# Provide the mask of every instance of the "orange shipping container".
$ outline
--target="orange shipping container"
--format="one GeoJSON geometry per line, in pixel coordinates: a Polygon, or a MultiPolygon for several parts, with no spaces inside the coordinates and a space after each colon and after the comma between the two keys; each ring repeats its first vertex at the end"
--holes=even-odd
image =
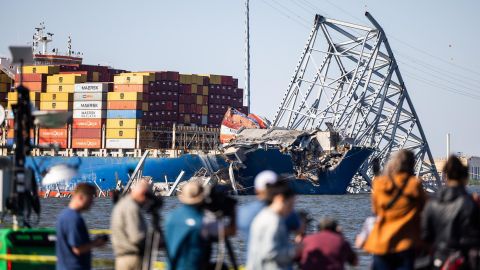
{"type": "Polygon", "coordinates": [[[108,101],[107,105],[107,109],[120,110],[141,110],[142,108],[142,101],[108,101]]]}
{"type": "Polygon", "coordinates": [[[43,138],[48,139],[67,138],[68,132],[69,131],[65,128],[61,129],[40,129],[39,132],[39,138],[41,139],[43,138]]]}
{"type": "Polygon", "coordinates": [[[75,118],[74,120],[73,118],[73,123],[72,128],[76,129],[79,128],[101,128],[105,121],[104,119],[89,119],[75,118]]]}
{"type": "MultiPolygon", "coordinates": [[[[36,92],[41,92],[45,91],[46,87],[46,84],[41,82],[23,82],[22,84],[31,91],[36,92]]],[[[15,87],[18,87],[19,83],[15,83],[15,87]]]]}
{"type": "Polygon", "coordinates": [[[61,139],[63,138],[44,138],[40,137],[39,140],[39,144],[58,144],[60,148],[67,148],[67,138],[61,139]]]}
{"type": "Polygon", "coordinates": [[[114,92],[148,92],[148,84],[115,84],[114,87],[114,92]]]}
{"type": "Polygon", "coordinates": [[[72,141],[72,148],[93,148],[98,149],[96,148],[101,148],[101,139],[83,138],[81,139],[77,138],[73,138],[72,141]]]}
{"type": "MultiPolygon", "coordinates": [[[[9,126],[13,128],[9,128],[7,131],[7,138],[14,138],[14,131],[13,124],[13,120],[10,121],[12,121],[12,125],[11,126],[9,126]]],[[[34,133],[32,129],[30,132],[30,137],[32,138],[34,137],[34,133]]]]}

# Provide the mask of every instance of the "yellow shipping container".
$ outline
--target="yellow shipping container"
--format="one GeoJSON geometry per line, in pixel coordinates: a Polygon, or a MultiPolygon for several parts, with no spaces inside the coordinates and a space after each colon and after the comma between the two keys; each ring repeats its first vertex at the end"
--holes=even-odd
{"type": "Polygon", "coordinates": [[[192,84],[203,85],[203,81],[204,77],[200,75],[193,74],[192,76],[191,74],[191,82],[192,84]]]}
{"type": "MultiPolygon", "coordinates": [[[[7,94],[7,98],[9,102],[16,102],[18,99],[18,93],[16,92],[8,92],[7,94]]],[[[39,101],[40,99],[40,94],[42,93],[36,92],[29,92],[30,100],[33,101],[39,101]]]]}
{"type": "Polygon", "coordinates": [[[221,84],[221,76],[219,75],[211,75],[209,76],[210,80],[210,84],[221,84]]]}
{"type": "Polygon", "coordinates": [[[196,84],[192,84],[191,87],[191,94],[197,94],[197,92],[198,86],[196,84]]]}
{"type": "Polygon", "coordinates": [[[73,93],[75,88],[74,84],[48,84],[46,90],[46,92],[58,92],[73,93]]]}
{"type": "Polygon", "coordinates": [[[203,86],[202,89],[203,90],[202,93],[204,96],[208,96],[209,95],[209,91],[208,86],[203,86]]]}
{"type": "Polygon", "coordinates": [[[87,81],[87,76],[83,74],[57,74],[55,75],[51,75],[47,77],[47,84],[68,84],[83,83],[87,81]]]}
{"type": "Polygon", "coordinates": [[[137,125],[140,124],[141,124],[141,120],[137,119],[107,119],[106,126],[107,129],[136,129],[137,125]]]}
{"type": "Polygon", "coordinates": [[[128,128],[130,129],[125,128],[117,129],[107,128],[106,131],[106,138],[109,139],[134,139],[136,138],[137,130],[136,128],[128,128]]]}
{"type": "Polygon", "coordinates": [[[114,83],[117,84],[147,84],[151,81],[155,79],[154,76],[150,75],[150,73],[141,74],[133,73],[125,73],[118,75],[114,76],[114,83]]]}
{"type": "Polygon", "coordinates": [[[192,82],[192,75],[186,74],[180,74],[180,83],[183,84],[191,84],[192,82]]]}
{"type": "Polygon", "coordinates": [[[149,110],[149,106],[148,102],[143,102],[142,105],[142,110],[144,111],[148,111],[149,110]]]}
{"type": "Polygon", "coordinates": [[[208,115],[208,106],[204,105],[203,107],[202,105],[202,115],[208,115]]]}
{"type": "Polygon", "coordinates": [[[108,101],[117,101],[121,100],[134,101],[143,100],[143,93],[133,92],[109,92],[107,98],[108,101]]]}
{"type": "Polygon", "coordinates": [[[92,82],[99,82],[100,78],[98,77],[100,77],[100,73],[98,72],[93,72],[92,75],[92,82]]]}
{"type": "MultiPolygon", "coordinates": [[[[9,110],[9,112],[12,108],[12,106],[11,108],[12,104],[16,104],[17,102],[17,100],[11,101],[9,100],[7,103],[7,110],[9,110]]],[[[40,102],[41,101],[31,101],[31,103],[35,108],[39,108],[40,102]]]]}
{"type": "Polygon", "coordinates": [[[40,110],[72,110],[72,102],[40,102],[40,110]]]}
{"type": "Polygon", "coordinates": [[[147,76],[149,79],[149,81],[154,81],[155,79],[155,73],[153,72],[123,72],[125,73],[120,73],[119,76],[147,76]]]}
{"type": "Polygon", "coordinates": [[[190,122],[190,115],[184,115],[184,122],[185,124],[189,124],[190,122]]]}
{"type": "Polygon", "coordinates": [[[197,95],[196,101],[197,105],[202,105],[203,103],[203,96],[201,95],[197,95]]]}
{"type": "Polygon", "coordinates": [[[59,66],[24,66],[23,69],[23,73],[31,73],[50,74],[54,74],[59,72],[59,66]]]}
{"type": "Polygon", "coordinates": [[[63,92],[65,93],[60,92],[58,93],[41,93],[40,100],[42,102],[54,101],[63,102],[73,101],[73,94],[71,93],[63,92]]]}
{"type": "Polygon", "coordinates": [[[7,75],[3,73],[0,73],[0,83],[10,83],[10,84],[12,83],[12,79],[7,75]]]}

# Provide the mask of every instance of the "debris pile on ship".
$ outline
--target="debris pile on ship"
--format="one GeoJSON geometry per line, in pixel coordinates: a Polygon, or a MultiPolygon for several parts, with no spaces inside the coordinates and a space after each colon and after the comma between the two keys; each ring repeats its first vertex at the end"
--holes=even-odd
{"type": "Polygon", "coordinates": [[[341,159],[342,155],[338,150],[348,150],[349,146],[347,145],[337,148],[339,137],[338,133],[318,130],[308,131],[289,130],[278,128],[272,128],[268,129],[244,129],[238,133],[237,137],[228,144],[224,146],[224,153],[230,162],[236,162],[238,166],[242,166],[247,154],[258,149],[278,149],[282,154],[287,154],[291,157],[296,179],[302,179],[317,182],[319,179],[319,173],[329,169],[335,167],[341,159]]]}

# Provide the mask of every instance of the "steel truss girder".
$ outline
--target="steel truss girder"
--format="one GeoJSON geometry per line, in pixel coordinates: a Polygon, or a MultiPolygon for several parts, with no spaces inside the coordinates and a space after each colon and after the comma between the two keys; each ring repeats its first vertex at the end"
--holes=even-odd
{"type": "Polygon", "coordinates": [[[401,149],[409,149],[415,153],[417,175],[426,181],[437,186],[441,184],[426,137],[405,85],[398,66],[384,31],[371,15],[367,11],[366,16],[373,26],[369,27],[329,19],[319,15],[315,16],[314,24],[286,92],[276,113],[273,125],[293,129],[328,129],[327,124],[331,124],[343,137],[351,139],[357,145],[375,148],[375,153],[362,166],[357,174],[369,182],[372,177],[370,162],[373,158],[379,158],[383,164],[389,157],[391,152],[401,149]]]}

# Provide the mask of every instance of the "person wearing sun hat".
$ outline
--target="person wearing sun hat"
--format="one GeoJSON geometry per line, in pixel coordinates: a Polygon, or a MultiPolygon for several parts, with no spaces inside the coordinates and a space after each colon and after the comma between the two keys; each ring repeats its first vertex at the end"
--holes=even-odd
{"type": "Polygon", "coordinates": [[[208,190],[198,182],[191,181],[184,185],[178,196],[181,205],[174,210],[167,216],[166,223],[166,245],[169,256],[168,261],[169,269],[173,270],[200,269],[207,269],[210,263],[211,243],[218,235],[219,226],[223,226],[226,235],[232,235],[235,231],[234,225],[226,225],[221,221],[213,219],[206,212],[202,206],[208,190]]]}

